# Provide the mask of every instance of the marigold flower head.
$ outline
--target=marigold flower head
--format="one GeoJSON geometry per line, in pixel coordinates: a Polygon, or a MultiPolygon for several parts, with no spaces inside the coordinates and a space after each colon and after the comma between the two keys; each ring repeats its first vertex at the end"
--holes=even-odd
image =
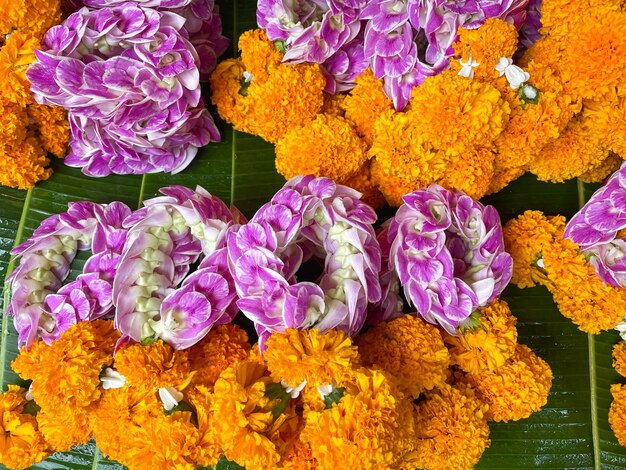
{"type": "Polygon", "coordinates": [[[368,367],[373,366],[379,367],[388,374],[402,392],[412,397],[417,397],[425,390],[429,390],[445,382],[450,358],[439,331],[436,327],[412,315],[404,315],[389,321],[378,324],[360,337],[358,341],[359,351],[363,364],[368,367]]]}
{"type": "Polygon", "coordinates": [[[211,412],[212,394],[212,390],[203,385],[194,385],[189,391],[186,397],[195,410],[195,415],[197,422],[197,442],[194,451],[193,459],[200,467],[211,467],[216,465],[223,452],[217,443],[214,435],[213,416],[211,412]]]}
{"type": "Polygon", "coordinates": [[[244,360],[224,370],[216,382],[211,406],[216,444],[221,447],[226,458],[248,468],[269,469],[276,468],[281,455],[272,439],[287,419],[287,411],[275,416],[271,410],[275,403],[266,393],[266,387],[273,383],[267,367],[256,362],[244,360]]]}
{"type": "Polygon", "coordinates": [[[101,399],[92,406],[89,411],[89,423],[100,450],[109,458],[120,461],[124,458],[128,435],[136,431],[146,422],[159,415],[163,415],[163,404],[158,400],[156,391],[150,389],[131,386],[128,383],[122,387],[103,391],[101,399]],[[120,432],[121,428],[125,432],[120,432]]]}
{"type": "Polygon", "coordinates": [[[162,388],[173,387],[180,391],[184,389],[190,382],[193,376],[189,360],[189,354],[187,350],[174,350],[170,345],[160,340],[147,345],[136,344],[122,347],[116,352],[114,365],[116,370],[125,377],[128,384],[142,388],[162,388]]]}
{"type": "Polygon", "coordinates": [[[620,384],[613,384],[611,387],[611,393],[613,396],[613,401],[610,406],[608,418],[610,426],[614,433],[620,445],[626,446],[626,385],[620,384]]]}
{"type": "Polygon", "coordinates": [[[28,401],[25,396],[27,390],[15,385],[9,385],[8,390],[0,395],[0,440],[0,463],[11,469],[25,469],[36,463],[45,459],[51,452],[40,431],[35,417],[30,414],[24,412],[24,408],[28,401]]]}
{"type": "Polygon", "coordinates": [[[33,187],[38,181],[47,180],[52,174],[52,170],[48,168],[49,160],[46,156],[46,153],[36,138],[32,136],[23,141],[19,142],[19,146],[8,148],[0,144],[0,184],[6,186],[21,189],[28,189],[33,187]]]}
{"type": "Polygon", "coordinates": [[[46,441],[52,450],[56,452],[65,452],[70,450],[73,446],[87,443],[91,437],[91,429],[89,425],[88,413],[87,408],[83,408],[79,403],[71,404],[68,402],[59,402],[41,408],[37,415],[38,426],[46,441]]]}
{"type": "Polygon", "coordinates": [[[595,183],[604,181],[609,176],[619,169],[624,160],[619,155],[614,153],[610,153],[607,158],[606,158],[599,163],[580,175],[578,179],[585,183],[595,183]]]}
{"type": "Polygon", "coordinates": [[[495,170],[486,193],[488,195],[496,193],[500,191],[510,183],[514,181],[526,173],[526,169],[524,167],[520,168],[514,168],[506,170],[495,170]]]}
{"type": "Polygon", "coordinates": [[[53,26],[61,22],[61,0],[0,0],[0,10],[4,13],[0,19],[0,34],[4,36],[11,33],[15,30],[26,32],[39,39],[41,39],[47,30],[53,26]]]}
{"type": "Polygon", "coordinates": [[[237,362],[247,358],[251,347],[246,332],[235,324],[225,324],[212,329],[205,338],[188,349],[190,365],[191,370],[196,372],[192,380],[193,385],[203,385],[211,390],[220,373],[237,362]]]}
{"type": "Polygon", "coordinates": [[[218,64],[210,77],[211,91],[211,101],[217,108],[218,113],[222,119],[232,124],[234,129],[244,132],[253,133],[250,121],[248,115],[248,103],[240,93],[245,67],[243,63],[240,59],[226,59],[218,64]]]}
{"type": "Polygon", "coordinates": [[[365,144],[348,121],[344,118],[329,115],[319,114],[313,119],[301,127],[295,127],[287,131],[276,144],[276,170],[287,179],[303,174],[328,177],[336,181],[344,180],[354,174],[365,164],[368,159],[365,144]]]}
{"type": "Polygon", "coordinates": [[[310,410],[304,413],[306,423],[300,438],[310,445],[313,457],[321,468],[349,468],[353,469],[396,468],[394,464],[406,451],[407,437],[413,434],[411,414],[404,405],[410,404],[392,385],[380,371],[361,369],[356,375],[354,383],[347,387],[341,400],[330,408],[321,410],[310,410]]]}
{"type": "Polygon", "coordinates": [[[533,287],[538,280],[537,275],[542,272],[535,267],[537,261],[541,256],[543,248],[553,243],[564,232],[566,219],[560,216],[554,217],[548,217],[539,211],[526,211],[515,219],[510,220],[505,226],[503,230],[505,249],[513,257],[513,272],[511,282],[520,288],[533,287]]]}
{"type": "Polygon", "coordinates": [[[339,183],[354,189],[362,193],[361,200],[375,209],[382,207],[385,203],[385,198],[374,181],[371,172],[371,163],[368,161],[362,166],[351,176],[346,179],[337,181],[339,183]]]}
{"type": "Polygon", "coordinates": [[[489,405],[489,409],[486,415],[489,420],[506,422],[526,418],[546,404],[552,381],[552,371],[547,363],[526,346],[518,344],[515,350],[515,354],[502,366],[495,370],[485,370],[478,374],[472,374],[468,376],[469,382],[476,390],[478,398],[489,405]]]}
{"type": "Polygon", "coordinates": [[[457,40],[454,44],[455,58],[457,55],[460,59],[451,61],[451,69],[454,73],[458,73],[462,66],[460,62],[466,62],[471,59],[479,63],[474,69],[474,78],[490,82],[496,80],[499,75],[495,68],[495,66],[501,57],[513,57],[518,47],[518,32],[514,24],[510,24],[506,21],[498,18],[489,18],[478,28],[468,29],[459,27],[457,40]]]}
{"type": "Polygon", "coordinates": [[[477,374],[485,370],[494,370],[500,367],[514,354],[517,342],[516,318],[512,315],[508,305],[505,301],[496,299],[488,306],[480,309],[480,325],[470,330],[466,331],[460,336],[453,336],[444,332],[443,339],[448,347],[453,362],[466,372],[473,374],[477,374]]]}
{"type": "Polygon", "coordinates": [[[63,108],[51,106],[41,105],[34,103],[27,107],[28,117],[32,119],[37,127],[36,131],[43,148],[57,157],[63,158],[66,152],[69,142],[69,123],[67,120],[67,113],[63,108]]]}
{"type": "Polygon", "coordinates": [[[265,343],[267,347],[263,356],[272,375],[278,381],[283,381],[287,386],[296,387],[306,381],[308,386],[313,388],[334,383],[341,384],[349,378],[354,368],[359,362],[358,350],[346,333],[339,330],[330,330],[321,334],[318,329],[304,330],[288,329],[283,333],[273,333],[265,343]]]}
{"type": "Polygon", "coordinates": [[[343,107],[343,104],[347,95],[343,94],[332,94],[324,93],[324,104],[320,112],[326,115],[340,117],[345,117],[345,111],[343,107]]]}
{"type": "Polygon", "coordinates": [[[384,93],[382,81],[376,80],[374,74],[371,69],[367,69],[355,79],[356,85],[345,98],[342,105],[345,110],[345,115],[346,119],[353,123],[357,131],[367,144],[371,147],[374,137],[374,125],[378,117],[385,112],[393,110],[393,103],[384,93]]]}
{"type": "Polygon", "coordinates": [[[601,141],[604,146],[619,155],[626,156],[626,94],[624,90],[620,90],[617,93],[614,91],[600,101],[585,101],[585,106],[583,111],[586,125],[594,135],[600,136],[601,141]]]}
{"type": "Polygon", "coordinates": [[[480,199],[486,194],[490,187],[494,173],[494,166],[495,156],[492,150],[484,148],[475,149],[471,148],[455,156],[451,157],[445,173],[439,182],[440,185],[451,190],[460,190],[464,192],[474,199],[480,199]]]}
{"type": "Polygon", "coordinates": [[[31,391],[42,411],[50,411],[65,404],[68,408],[78,408],[83,409],[100,397],[100,374],[103,367],[112,363],[113,350],[119,334],[113,327],[113,322],[109,320],[98,320],[91,322],[80,322],[73,325],[49,346],[42,341],[36,342],[29,349],[23,348],[12,364],[13,370],[26,380],[30,378],[33,382],[31,391]]]}
{"type": "Polygon", "coordinates": [[[2,89],[0,91],[0,97],[5,100],[19,105],[23,107],[33,102],[33,98],[30,89],[30,83],[26,77],[26,71],[29,65],[36,61],[34,50],[39,47],[39,40],[30,35],[30,33],[17,31],[9,36],[4,44],[0,49],[0,80],[3,84],[2,89]]]}
{"type": "Polygon", "coordinates": [[[426,470],[471,469],[477,463],[485,449],[490,445],[488,425],[485,416],[488,406],[480,401],[469,386],[462,384],[452,386],[446,384],[424,394],[424,400],[415,405],[415,430],[418,438],[414,450],[407,458],[407,463],[413,464],[411,468],[422,468],[426,470]]]}
{"type": "Polygon", "coordinates": [[[461,153],[472,147],[491,147],[494,140],[500,135],[507,124],[511,110],[509,103],[503,99],[500,92],[491,85],[455,75],[451,73],[442,74],[427,78],[421,86],[414,88],[409,113],[414,125],[418,128],[422,139],[448,155],[461,153]]]}
{"type": "Polygon", "coordinates": [[[619,343],[615,344],[612,350],[613,363],[612,364],[614,369],[622,376],[626,377],[626,341],[620,341],[619,343]]]}
{"type": "Polygon", "coordinates": [[[240,37],[238,43],[239,50],[241,51],[241,60],[245,65],[246,71],[252,75],[253,79],[261,83],[265,82],[276,68],[279,67],[282,61],[282,55],[276,48],[273,42],[268,40],[266,33],[263,29],[256,29],[244,32],[240,37]]]}

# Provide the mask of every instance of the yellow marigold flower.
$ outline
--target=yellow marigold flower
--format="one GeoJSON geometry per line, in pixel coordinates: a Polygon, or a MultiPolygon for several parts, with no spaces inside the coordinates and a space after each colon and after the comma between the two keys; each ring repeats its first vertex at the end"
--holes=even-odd
{"type": "Polygon", "coordinates": [[[37,415],[37,420],[40,430],[51,449],[56,452],[65,452],[70,450],[73,446],[87,443],[91,437],[91,427],[90,429],[87,409],[82,407],[80,403],[74,403],[61,402],[48,405],[40,410],[37,415]]]}
{"type": "Polygon", "coordinates": [[[394,464],[405,452],[406,438],[414,433],[410,411],[404,405],[410,404],[392,385],[380,371],[361,369],[356,375],[355,382],[347,388],[341,400],[328,409],[320,410],[310,410],[305,413],[305,426],[301,434],[301,439],[310,445],[313,457],[321,469],[346,468],[354,469],[397,468],[394,464]]]}
{"type": "Polygon", "coordinates": [[[3,84],[0,94],[1,97],[10,102],[17,104],[22,107],[33,102],[33,98],[30,89],[30,83],[26,77],[26,71],[31,63],[36,61],[34,49],[39,47],[39,41],[27,32],[15,32],[8,37],[5,43],[0,49],[0,80],[3,84]]]}
{"type": "Polygon", "coordinates": [[[220,373],[225,369],[242,360],[247,358],[251,347],[246,332],[236,325],[232,324],[218,326],[210,331],[207,336],[188,350],[190,369],[196,372],[192,380],[192,385],[202,385],[211,390],[220,373]]]}
{"type": "Polygon", "coordinates": [[[47,346],[43,341],[35,342],[29,349],[23,348],[12,364],[13,370],[25,380],[33,379],[31,391],[42,411],[49,411],[66,404],[69,408],[84,408],[99,398],[101,393],[99,377],[103,367],[111,364],[113,349],[120,334],[114,329],[112,320],[98,320],[91,322],[80,322],[71,326],[58,340],[47,346]]]}
{"type": "Polygon", "coordinates": [[[515,354],[502,366],[495,370],[485,370],[478,374],[470,374],[468,378],[469,382],[475,389],[478,398],[489,405],[489,409],[485,416],[490,420],[507,422],[528,417],[547,403],[547,399],[552,383],[552,372],[548,364],[525,345],[518,344],[515,350],[515,354]]]}
{"type": "Polygon", "coordinates": [[[393,103],[385,94],[383,89],[382,80],[376,80],[373,72],[368,68],[360,75],[355,80],[356,85],[345,98],[342,105],[345,110],[345,117],[353,123],[360,136],[364,139],[368,146],[372,145],[374,137],[374,125],[378,117],[384,113],[393,110],[393,103]]]}
{"type": "Polygon", "coordinates": [[[326,115],[340,117],[345,117],[345,112],[343,106],[343,104],[347,95],[343,94],[332,94],[324,93],[324,103],[322,108],[320,112],[326,115]]]}
{"type": "Polygon", "coordinates": [[[457,41],[454,45],[455,56],[461,58],[451,60],[451,69],[455,74],[459,72],[462,66],[461,62],[465,63],[471,58],[479,64],[474,70],[474,79],[492,82],[500,76],[495,67],[501,57],[511,58],[517,50],[518,44],[518,32],[514,25],[498,18],[490,18],[479,28],[471,29],[459,28],[457,41]]]}
{"type": "Polygon", "coordinates": [[[382,207],[385,203],[385,198],[373,179],[371,171],[371,163],[368,161],[358,170],[351,176],[346,179],[337,181],[340,183],[352,188],[362,193],[361,201],[362,200],[375,209],[382,207]]]}
{"type": "Polygon", "coordinates": [[[485,194],[493,194],[498,192],[508,185],[508,184],[517,179],[527,172],[523,166],[522,168],[514,168],[506,170],[500,170],[494,171],[493,175],[488,188],[485,194]]]}
{"type": "Polygon", "coordinates": [[[359,359],[357,347],[352,344],[352,340],[343,331],[331,330],[321,334],[318,329],[304,330],[287,329],[284,333],[273,333],[266,341],[267,348],[263,355],[269,370],[276,381],[282,381],[289,386],[296,387],[306,380],[308,386],[314,388],[334,382],[341,385],[351,374],[359,359]]]}
{"type": "Polygon", "coordinates": [[[516,318],[512,315],[508,305],[505,301],[496,299],[488,306],[480,309],[480,325],[460,336],[453,336],[444,332],[443,337],[444,341],[448,347],[453,362],[466,372],[476,374],[486,370],[494,370],[501,366],[514,354],[517,341],[516,318]]]}
{"type": "Polygon", "coordinates": [[[403,202],[401,197],[419,188],[426,187],[430,184],[428,181],[417,179],[413,181],[409,178],[405,179],[398,175],[393,171],[393,167],[386,165],[391,162],[382,163],[376,159],[371,161],[371,174],[372,182],[376,185],[383,195],[388,204],[395,207],[401,206],[403,202]]]}
{"type": "Polygon", "coordinates": [[[238,43],[239,50],[241,51],[241,60],[245,65],[246,71],[256,80],[260,83],[267,81],[271,73],[279,67],[282,61],[282,55],[276,48],[272,42],[268,40],[267,36],[264,30],[260,29],[245,31],[240,37],[238,43]]]}
{"type": "Polygon", "coordinates": [[[407,457],[407,463],[412,464],[412,468],[421,468],[425,470],[472,469],[479,460],[486,447],[490,445],[488,425],[485,416],[488,406],[480,401],[475,395],[471,387],[461,384],[455,386],[445,385],[425,393],[424,400],[415,405],[415,427],[417,438],[414,452],[407,457]]]}
{"type": "Polygon", "coordinates": [[[441,180],[437,182],[442,186],[451,190],[459,190],[463,191],[471,197],[475,199],[480,199],[485,195],[491,186],[493,175],[494,177],[494,166],[495,156],[492,150],[484,148],[474,149],[470,148],[456,156],[450,158],[446,171],[441,180]]]}
{"type": "Polygon", "coordinates": [[[35,417],[23,411],[29,400],[25,398],[26,390],[16,385],[9,385],[8,390],[0,395],[0,463],[10,469],[25,469],[36,463],[45,459],[51,452],[40,431],[35,417]]]}
{"type": "Polygon", "coordinates": [[[240,93],[242,86],[241,82],[245,68],[243,62],[239,59],[228,59],[221,62],[217,65],[210,78],[211,90],[211,101],[217,108],[218,113],[222,119],[232,124],[234,129],[244,132],[253,133],[249,120],[248,111],[248,103],[240,93]]]}
{"type": "MultiPolygon", "coordinates": [[[[600,136],[602,144],[614,152],[619,155],[626,156],[626,95],[620,96],[613,92],[601,101],[585,101],[584,114],[587,118],[585,122],[594,134],[600,136]]],[[[619,93],[625,93],[621,89],[619,93]]]]}
{"type": "Polygon", "coordinates": [[[264,469],[275,469],[280,459],[280,454],[273,439],[294,410],[288,410],[275,417],[272,411],[275,401],[266,396],[266,387],[273,383],[267,367],[256,362],[244,360],[223,371],[216,383],[210,409],[213,418],[215,442],[222,450],[227,459],[235,462],[247,468],[264,469]]]}
{"type": "Polygon", "coordinates": [[[148,345],[135,344],[121,348],[116,352],[114,365],[116,370],[125,377],[128,384],[143,388],[162,388],[173,387],[180,391],[184,389],[190,382],[194,374],[191,370],[189,359],[189,352],[185,350],[176,350],[161,340],[158,340],[148,345]]]}
{"type": "Polygon", "coordinates": [[[203,385],[195,385],[190,391],[187,398],[195,410],[197,422],[197,440],[194,452],[193,460],[201,467],[210,467],[215,466],[222,454],[222,450],[217,444],[213,429],[213,416],[211,413],[212,396],[211,389],[203,385]]]}
{"type": "Polygon", "coordinates": [[[25,140],[16,142],[16,145],[9,146],[0,144],[0,184],[6,186],[21,189],[28,189],[33,187],[38,181],[47,180],[52,174],[52,170],[48,168],[49,160],[46,156],[46,152],[35,137],[29,136],[25,140]]]}
{"type": "Polygon", "coordinates": [[[613,401],[611,404],[608,418],[610,426],[621,446],[626,446],[626,385],[618,384],[613,384],[611,387],[611,393],[613,396],[613,401]]]}
{"type": "Polygon", "coordinates": [[[315,118],[302,126],[290,129],[276,144],[276,170],[287,179],[303,174],[312,174],[316,176],[325,176],[336,181],[344,179],[352,175],[367,162],[367,157],[365,144],[359,137],[350,123],[343,118],[318,114],[315,118]]]}
{"type": "Polygon", "coordinates": [[[614,153],[610,153],[608,157],[603,160],[598,164],[594,166],[589,170],[579,176],[578,179],[585,183],[595,183],[604,181],[606,178],[619,169],[624,160],[618,155],[614,153]]]}
{"type": "Polygon", "coordinates": [[[318,468],[317,462],[313,456],[312,448],[308,443],[301,441],[301,433],[305,423],[303,418],[299,414],[297,418],[290,421],[289,426],[285,427],[287,432],[284,437],[285,447],[282,453],[281,467],[286,469],[295,470],[313,470],[318,468]]]}
{"type": "Polygon", "coordinates": [[[445,382],[450,359],[447,349],[437,328],[412,315],[404,315],[390,321],[381,323],[369,330],[358,339],[359,354],[365,366],[375,366],[379,367],[388,374],[402,392],[412,397],[417,397],[425,390],[429,390],[445,382]]]}
{"type": "Polygon", "coordinates": [[[622,319],[626,310],[626,290],[605,284],[596,273],[594,268],[580,251],[578,246],[569,240],[563,239],[562,236],[553,243],[543,248],[543,259],[547,276],[549,281],[546,285],[551,292],[560,311],[564,316],[571,319],[582,331],[593,334],[597,334],[602,330],[613,329],[622,319]]]}
{"type": "Polygon", "coordinates": [[[626,377],[626,341],[620,341],[619,343],[615,344],[612,350],[613,364],[613,368],[622,376],[626,377]]]}
{"type": "Polygon", "coordinates": [[[503,99],[499,90],[489,84],[448,73],[443,73],[436,76],[428,77],[421,86],[414,88],[409,113],[413,126],[417,127],[422,139],[448,155],[461,154],[469,148],[492,147],[494,140],[500,135],[507,124],[511,110],[509,103],[503,99]]]}
{"type": "Polygon", "coordinates": [[[558,138],[547,145],[539,153],[530,163],[529,170],[541,180],[559,183],[578,176],[598,165],[608,157],[608,151],[601,143],[602,136],[587,127],[583,120],[574,119],[558,138]],[[565,158],[567,161],[567,165],[562,164],[565,158]]]}
{"type": "Polygon", "coordinates": [[[67,120],[67,113],[63,108],[52,106],[41,105],[34,103],[27,107],[28,116],[33,120],[37,127],[37,133],[44,149],[59,158],[63,158],[67,150],[69,144],[70,132],[69,122],[67,120]]]}
{"type": "Polygon", "coordinates": [[[544,247],[553,243],[563,233],[566,221],[564,217],[546,217],[541,211],[528,211],[514,219],[510,220],[505,226],[503,230],[505,249],[513,257],[513,272],[511,282],[521,288],[532,287],[537,282],[545,281],[545,273],[536,263],[541,256],[544,247]]]}
{"type": "Polygon", "coordinates": [[[25,31],[37,38],[42,39],[47,30],[51,27],[61,22],[61,0],[0,0],[0,10],[3,13],[0,19],[0,34],[4,36],[11,33],[15,30],[25,31]]]}
{"type": "Polygon", "coordinates": [[[120,461],[125,457],[128,435],[138,432],[142,425],[155,417],[163,414],[163,404],[158,400],[156,391],[143,388],[133,387],[127,384],[120,388],[103,391],[101,399],[89,408],[89,423],[100,450],[109,458],[120,461]],[[125,432],[120,432],[121,428],[125,432]]]}

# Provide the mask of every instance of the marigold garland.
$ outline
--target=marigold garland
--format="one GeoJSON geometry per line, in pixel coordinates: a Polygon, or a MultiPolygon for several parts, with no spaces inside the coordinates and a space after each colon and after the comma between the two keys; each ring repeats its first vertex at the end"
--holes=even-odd
{"type": "Polygon", "coordinates": [[[611,393],[613,397],[613,401],[610,406],[608,419],[611,428],[615,434],[618,441],[622,446],[626,446],[626,385],[618,384],[613,384],[611,387],[611,393]]]}

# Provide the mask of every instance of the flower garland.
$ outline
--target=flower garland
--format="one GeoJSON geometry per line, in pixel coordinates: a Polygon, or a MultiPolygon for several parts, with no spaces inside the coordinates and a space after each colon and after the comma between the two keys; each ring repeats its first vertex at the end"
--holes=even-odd
{"type": "Polygon", "coordinates": [[[305,1],[289,2],[266,0],[258,2],[257,21],[261,29],[244,33],[238,42],[242,57],[221,62],[212,76],[212,100],[221,116],[239,130],[260,136],[276,145],[276,169],[288,179],[304,172],[332,178],[341,184],[351,184],[379,205],[383,198],[393,206],[401,206],[403,195],[432,184],[466,192],[475,199],[498,191],[529,170],[542,180],[558,182],[577,177],[589,182],[600,181],[616,169],[626,150],[624,144],[626,107],[620,85],[624,80],[626,40],[619,32],[626,26],[626,16],[619,1],[565,3],[559,0],[534,1],[487,2],[424,2],[379,0],[372,2],[305,1]],[[598,72],[598,60],[611,65],[598,72]],[[569,165],[560,164],[563,154],[569,155],[569,165]],[[569,31],[580,31],[572,42],[569,31]]]}
{"type": "Polygon", "coordinates": [[[199,148],[219,139],[219,133],[200,95],[200,79],[206,79],[214,67],[216,59],[227,48],[227,41],[221,34],[221,24],[214,2],[124,2],[86,1],[90,8],[84,7],[73,13],[61,24],[49,29],[37,54],[37,61],[30,66],[27,73],[37,103],[58,105],[68,110],[72,151],[65,160],[66,164],[83,169],[84,173],[91,176],[105,176],[111,174],[139,174],[163,171],[179,172],[193,160],[199,148]]]}
{"type": "Polygon", "coordinates": [[[352,468],[407,468],[472,468],[490,442],[487,420],[508,421],[527,417],[546,403],[552,377],[549,366],[525,346],[517,344],[515,321],[506,303],[496,298],[506,281],[509,258],[501,249],[501,227],[496,213],[465,195],[434,187],[405,196],[406,205],[376,236],[372,227],[376,216],[354,191],[325,178],[302,176],[290,181],[247,223],[202,188],[168,187],[134,213],[122,204],[73,203],[67,212],[47,218],[28,241],[16,249],[21,261],[12,278],[12,312],[24,346],[11,366],[22,379],[32,381],[29,391],[12,386],[0,399],[4,415],[0,462],[13,468],[25,468],[57,451],[65,451],[94,437],[103,454],[131,468],[195,468],[229,461],[248,468],[334,468],[347,461],[352,468]],[[422,252],[398,251],[404,244],[431,239],[454,260],[454,272],[480,302],[472,308],[472,322],[429,324],[437,316],[427,311],[404,316],[398,263],[423,263],[422,252]],[[93,254],[76,280],[58,290],[78,249],[91,249],[93,254]],[[260,341],[252,348],[244,331],[232,323],[236,304],[255,324],[260,341]],[[296,281],[303,259],[324,267],[316,282],[296,281]],[[369,312],[373,328],[361,331],[369,312]]]}
{"type": "Polygon", "coordinates": [[[27,67],[36,60],[35,53],[47,29],[60,21],[61,15],[60,1],[21,0],[9,2],[3,8],[3,16],[0,20],[0,80],[3,85],[0,91],[0,112],[2,119],[0,126],[0,185],[23,189],[32,188],[37,181],[48,179],[52,172],[49,166],[48,153],[63,159],[69,140],[69,126],[64,111],[58,108],[36,104],[30,92],[30,83],[26,76],[27,67]]]}

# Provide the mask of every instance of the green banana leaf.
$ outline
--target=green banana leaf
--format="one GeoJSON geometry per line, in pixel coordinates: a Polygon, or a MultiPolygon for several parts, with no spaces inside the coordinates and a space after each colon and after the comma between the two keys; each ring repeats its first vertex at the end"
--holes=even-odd
{"type": "MultiPolygon", "coordinates": [[[[621,380],[611,366],[611,348],[620,338],[612,331],[595,337],[581,332],[558,312],[549,293],[542,287],[522,290],[510,286],[503,295],[518,319],[519,341],[527,344],[550,364],[554,373],[553,385],[547,406],[527,419],[514,423],[491,423],[491,444],[477,467],[489,469],[556,468],[582,468],[611,469],[626,468],[626,449],[618,444],[608,424],[608,411],[611,401],[609,386],[621,380]]],[[[176,175],[114,176],[97,179],[89,178],[57,161],[53,163],[55,172],[51,178],[28,192],[0,187],[0,279],[6,280],[15,266],[9,255],[11,248],[27,239],[43,218],[65,210],[69,201],[86,200],[103,203],[119,199],[135,209],[144,200],[155,195],[160,187],[175,184],[193,187],[200,185],[229,204],[233,204],[249,216],[283,184],[284,179],[275,172],[273,146],[258,138],[237,132],[219,122],[223,142],[206,147],[186,170],[176,175]]],[[[572,181],[557,185],[538,182],[529,174],[483,202],[496,205],[504,222],[528,209],[541,210],[549,214],[572,216],[595,189],[572,181]]],[[[33,469],[119,469],[121,465],[105,460],[93,441],[69,452],[55,454],[33,469]]],[[[255,0],[219,1],[225,34],[235,41],[243,31],[255,27],[255,0]]],[[[3,312],[0,343],[0,389],[4,390],[8,384],[23,384],[11,369],[11,363],[18,353],[16,335],[11,320],[3,312]]],[[[73,265],[72,278],[80,272],[84,258],[79,258],[73,265]]],[[[8,291],[0,301],[4,306],[8,301],[8,291]]],[[[229,55],[235,54],[232,46],[229,55]]]]}

